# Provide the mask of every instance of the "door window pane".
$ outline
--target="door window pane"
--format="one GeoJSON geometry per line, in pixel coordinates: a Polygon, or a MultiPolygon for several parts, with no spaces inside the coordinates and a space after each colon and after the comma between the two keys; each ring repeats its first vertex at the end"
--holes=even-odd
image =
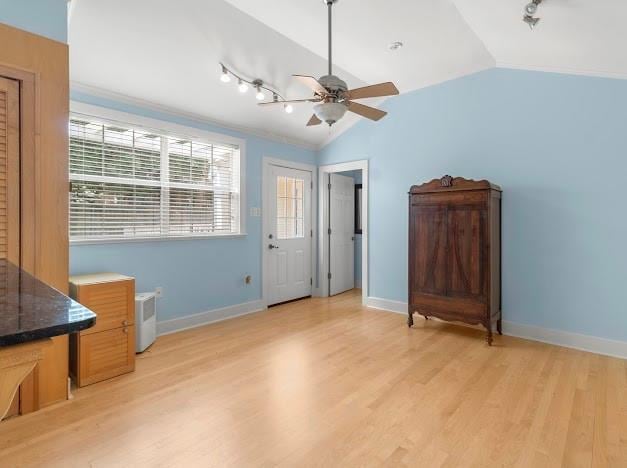
{"type": "Polygon", "coordinates": [[[303,198],[304,186],[304,180],[290,177],[280,176],[277,179],[277,239],[285,239],[300,238],[304,237],[304,224],[303,220],[304,202],[303,198]]]}

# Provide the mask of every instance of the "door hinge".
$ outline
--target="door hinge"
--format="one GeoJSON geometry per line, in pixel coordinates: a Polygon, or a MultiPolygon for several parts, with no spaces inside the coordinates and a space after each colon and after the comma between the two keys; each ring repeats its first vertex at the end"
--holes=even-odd
{"type": "Polygon", "coordinates": [[[328,275],[328,279],[331,279],[332,277],[332,275],[329,271],[328,275]]]}
{"type": "Polygon", "coordinates": [[[310,188],[313,189],[313,181],[311,181],[310,184],[310,188]]]}
{"type": "Polygon", "coordinates": [[[310,237],[313,237],[313,230],[310,230],[310,237]]]}
{"type": "Polygon", "coordinates": [[[313,280],[314,279],[310,278],[310,285],[313,285],[313,280]]]}
{"type": "Polygon", "coordinates": [[[332,232],[331,228],[328,228],[328,235],[331,235],[332,233],[332,232]]]}
{"type": "Polygon", "coordinates": [[[331,190],[331,184],[329,182],[328,186],[328,189],[331,190]]]}

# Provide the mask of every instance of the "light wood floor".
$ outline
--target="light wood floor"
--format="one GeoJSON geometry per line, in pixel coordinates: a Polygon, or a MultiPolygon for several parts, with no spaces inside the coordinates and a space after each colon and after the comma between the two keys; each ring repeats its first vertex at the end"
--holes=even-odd
{"type": "Polygon", "coordinates": [[[404,316],[360,307],[359,296],[352,292],[329,299],[314,299],[288,304],[260,313],[160,338],[150,351],[138,358],[136,373],[76,391],[75,400],[0,424],[0,466],[244,466],[342,466],[420,466],[627,467],[627,361],[506,337],[497,337],[495,346],[488,348],[481,331],[419,319],[415,329],[407,329],[404,316]]]}

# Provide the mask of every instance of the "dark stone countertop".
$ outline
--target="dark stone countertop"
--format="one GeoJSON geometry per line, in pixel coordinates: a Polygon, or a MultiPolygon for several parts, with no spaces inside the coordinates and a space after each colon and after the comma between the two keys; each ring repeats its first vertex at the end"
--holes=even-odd
{"type": "Polygon", "coordinates": [[[96,314],[55,289],[47,285],[13,264],[4,260],[0,260],[0,347],[13,345],[79,331],[92,327],[96,321],[96,314]]]}

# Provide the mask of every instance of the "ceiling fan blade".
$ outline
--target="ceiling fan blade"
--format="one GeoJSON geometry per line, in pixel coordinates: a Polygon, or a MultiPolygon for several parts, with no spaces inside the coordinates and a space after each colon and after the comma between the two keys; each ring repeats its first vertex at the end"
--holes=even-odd
{"type": "Polygon", "coordinates": [[[364,87],[351,90],[346,92],[346,98],[351,100],[356,99],[361,99],[365,98],[389,96],[394,95],[398,95],[399,92],[395,85],[391,82],[385,82],[387,83],[382,83],[364,87]]]}
{"type": "Polygon", "coordinates": [[[259,105],[269,105],[284,104],[295,103],[314,102],[318,102],[321,100],[319,99],[312,98],[308,99],[290,100],[283,101],[279,101],[261,102],[257,104],[259,105]]]}
{"type": "Polygon", "coordinates": [[[316,93],[320,95],[325,95],[329,93],[314,77],[302,75],[293,75],[293,77],[303,84],[308,87],[316,93]]]}
{"type": "Polygon", "coordinates": [[[368,106],[363,105],[352,101],[348,101],[347,104],[348,110],[352,112],[372,120],[377,121],[387,115],[387,112],[368,106]]]}
{"type": "Polygon", "coordinates": [[[321,124],[322,122],[314,113],[306,125],[307,126],[315,126],[321,124]]]}

